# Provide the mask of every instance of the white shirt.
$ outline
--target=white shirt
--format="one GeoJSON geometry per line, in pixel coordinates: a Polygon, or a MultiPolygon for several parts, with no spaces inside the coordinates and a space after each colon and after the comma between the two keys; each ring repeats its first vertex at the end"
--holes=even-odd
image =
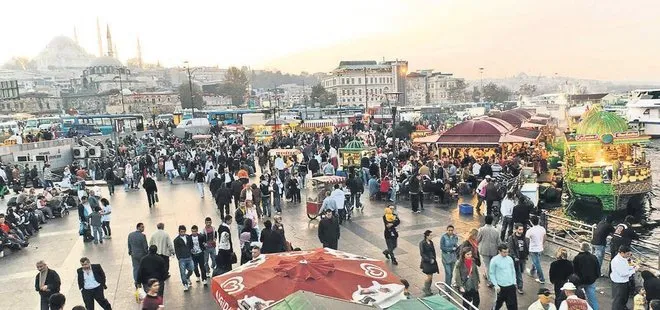
{"type": "Polygon", "coordinates": [[[277,170],[281,170],[285,169],[285,165],[284,160],[280,157],[278,158],[276,158],[274,162],[274,165],[277,170]]]}
{"type": "Polygon", "coordinates": [[[345,198],[344,191],[340,189],[334,189],[331,193],[331,197],[334,201],[335,199],[337,209],[344,209],[344,204],[345,198]]]}
{"type": "Polygon", "coordinates": [[[506,198],[504,198],[501,202],[500,211],[502,216],[512,216],[513,209],[515,205],[515,204],[514,200],[506,198]]]}
{"type": "Polygon", "coordinates": [[[89,290],[97,288],[100,284],[101,283],[97,282],[95,278],[91,269],[87,270],[83,269],[83,273],[84,283],[83,288],[87,290],[89,290]]]}
{"type": "Polygon", "coordinates": [[[478,175],[481,167],[481,165],[477,163],[474,163],[472,169],[472,174],[474,175],[478,175]]]}
{"type": "Polygon", "coordinates": [[[110,216],[111,210],[112,210],[111,205],[106,205],[108,206],[104,206],[103,209],[102,221],[107,221],[108,223],[111,219],[111,214],[110,216]]]}
{"type": "Polygon", "coordinates": [[[337,150],[333,147],[331,147],[329,153],[329,157],[332,158],[337,157],[338,155],[337,150]]]}
{"type": "Polygon", "coordinates": [[[546,230],[540,225],[536,225],[527,230],[525,237],[530,239],[529,250],[531,252],[540,253],[538,252],[543,252],[543,244],[544,238],[546,234],[546,230]]]}
{"type": "Polygon", "coordinates": [[[635,269],[629,265],[627,259],[623,258],[620,254],[617,254],[613,260],[612,258],[611,265],[611,269],[612,271],[610,275],[610,279],[615,283],[627,283],[630,277],[635,273],[635,269]]]}
{"type": "Polygon", "coordinates": [[[167,160],[164,165],[165,172],[166,171],[168,171],[175,170],[174,165],[172,160],[167,160]]]}
{"type": "MultiPolygon", "coordinates": [[[[564,299],[560,305],[559,310],[569,310],[567,302],[564,299]]],[[[572,296],[568,296],[567,299],[581,299],[575,295],[570,295],[572,296]]],[[[587,304],[587,309],[590,310],[592,310],[592,307],[585,301],[586,306],[587,304]]]]}
{"type": "Polygon", "coordinates": [[[133,172],[132,165],[129,163],[128,162],[125,166],[124,172],[127,179],[128,178],[133,178],[133,172]]]}

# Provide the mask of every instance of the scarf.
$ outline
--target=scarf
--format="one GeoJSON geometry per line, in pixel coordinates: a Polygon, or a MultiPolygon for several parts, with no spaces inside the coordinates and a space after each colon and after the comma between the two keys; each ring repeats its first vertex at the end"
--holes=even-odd
{"type": "Polygon", "coordinates": [[[389,208],[385,208],[385,218],[387,222],[395,222],[393,221],[397,218],[396,217],[393,213],[392,209],[388,207],[389,208]]]}
{"type": "Polygon", "coordinates": [[[473,260],[472,258],[468,259],[465,259],[465,265],[467,269],[468,273],[468,277],[470,276],[472,272],[473,260]]]}
{"type": "Polygon", "coordinates": [[[222,232],[220,237],[219,248],[221,250],[230,250],[230,246],[229,233],[225,232],[222,232]]]}

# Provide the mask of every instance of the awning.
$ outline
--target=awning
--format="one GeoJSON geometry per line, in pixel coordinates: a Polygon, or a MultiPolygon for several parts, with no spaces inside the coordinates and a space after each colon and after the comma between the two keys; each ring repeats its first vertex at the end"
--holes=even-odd
{"type": "Polygon", "coordinates": [[[418,143],[422,144],[429,143],[436,143],[440,137],[440,135],[436,134],[434,135],[432,135],[416,138],[413,140],[413,143],[418,143]]]}
{"type": "Polygon", "coordinates": [[[494,146],[499,145],[501,136],[499,135],[453,135],[445,136],[441,135],[436,142],[440,145],[466,146],[474,145],[479,146],[494,146]]]}
{"type": "Polygon", "coordinates": [[[330,120],[313,120],[309,121],[306,121],[300,125],[300,127],[305,128],[316,128],[329,127],[334,126],[334,122],[330,120]]]}

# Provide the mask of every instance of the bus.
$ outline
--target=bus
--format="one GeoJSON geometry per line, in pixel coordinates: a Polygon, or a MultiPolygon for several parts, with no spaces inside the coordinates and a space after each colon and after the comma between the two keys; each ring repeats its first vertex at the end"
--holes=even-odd
{"type": "Polygon", "coordinates": [[[50,129],[54,125],[61,123],[61,119],[58,115],[53,117],[49,117],[33,118],[26,120],[25,127],[22,133],[34,133],[38,132],[42,129],[50,129]]]}
{"type": "Polygon", "coordinates": [[[267,109],[240,109],[236,110],[207,111],[207,117],[212,127],[218,124],[218,122],[223,122],[224,125],[241,124],[243,123],[242,119],[244,114],[263,113],[267,113],[270,111],[267,109]]]}
{"type": "Polygon", "coordinates": [[[71,128],[74,128],[78,125],[89,125],[99,130],[102,135],[108,135],[114,132],[124,133],[122,132],[144,131],[144,120],[142,115],[138,114],[104,114],[102,115],[87,115],[65,116],[62,117],[62,130],[65,135],[68,133],[71,128]]]}

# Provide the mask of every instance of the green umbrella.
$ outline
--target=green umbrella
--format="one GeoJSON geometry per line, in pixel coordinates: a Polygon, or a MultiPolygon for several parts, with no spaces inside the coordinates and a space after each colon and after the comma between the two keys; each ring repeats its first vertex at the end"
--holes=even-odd
{"type": "Polygon", "coordinates": [[[461,309],[443,297],[439,295],[428,296],[428,297],[403,300],[400,301],[387,309],[389,310],[452,310],[457,310],[461,309]]]}
{"type": "Polygon", "coordinates": [[[309,309],[322,310],[334,310],[338,309],[345,310],[358,310],[379,309],[375,307],[352,302],[327,296],[305,291],[297,291],[266,309],[273,310],[305,310],[309,309]]]}

